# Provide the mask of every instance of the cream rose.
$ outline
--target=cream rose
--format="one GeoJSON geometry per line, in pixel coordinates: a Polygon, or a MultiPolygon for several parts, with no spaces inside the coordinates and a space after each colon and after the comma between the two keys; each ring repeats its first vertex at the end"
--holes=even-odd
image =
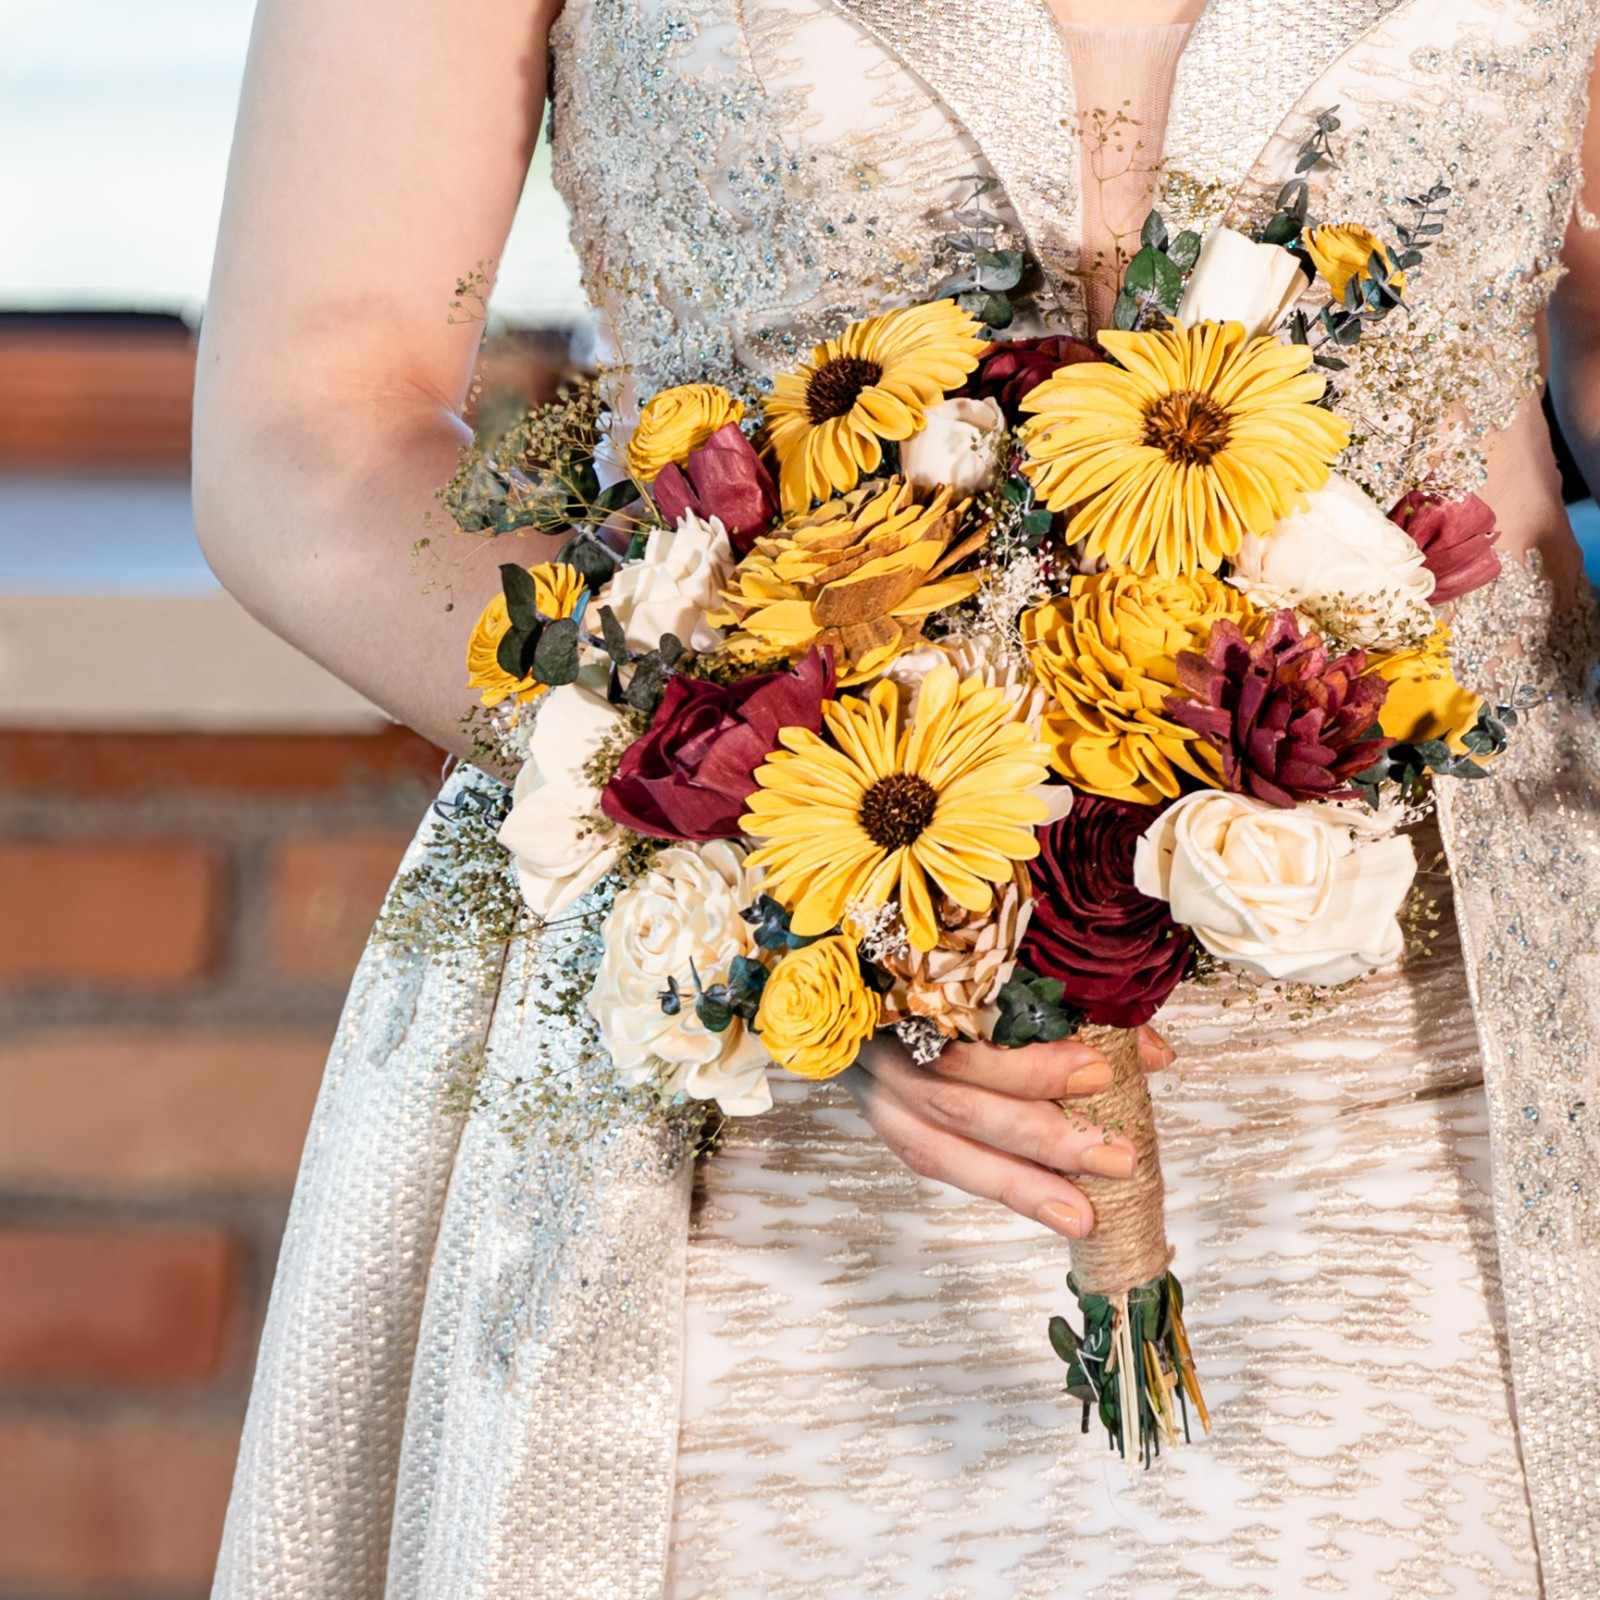
{"type": "Polygon", "coordinates": [[[734,958],[759,956],[750,928],[738,913],[758,897],[760,874],[746,872],[742,851],[724,840],[698,846],[670,847],[660,852],[647,876],[618,895],[603,927],[604,957],[587,1001],[620,1076],[632,1084],[655,1079],[696,1099],[713,1100],[729,1115],[752,1115],[769,1109],[773,1100],[765,1072],[770,1058],[755,1032],[736,1016],[721,1034],[707,1029],[694,1012],[694,973],[706,986],[726,981],[734,958]],[[674,979],[685,998],[675,1016],[663,1013],[660,997],[674,979]]]}
{"type": "Polygon", "coordinates": [[[671,633],[687,646],[703,652],[718,645],[721,635],[705,621],[705,614],[719,603],[719,592],[730,580],[735,562],[728,535],[719,518],[702,519],[689,511],[673,529],[657,528],[649,535],[642,558],[621,567],[608,584],[600,600],[616,614],[631,647],[641,651],[655,649],[663,634],[671,633]]]}
{"type": "Polygon", "coordinates": [[[1177,321],[1186,328],[1203,321],[1241,322],[1252,337],[1272,330],[1310,284],[1297,258],[1278,244],[1258,244],[1232,228],[1218,227],[1206,236],[1179,303],[1177,321]]]}
{"type": "Polygon", "coordinates": [[[1394,649],[1413,644],[1431,632],[1434,618],[1428,602],[1436,581],[1415,541],[1350,480],[1332,473],[1324,486],[1308,494],[1301,509],[1285,516],[1265,535],[1245,534],[1228,579],[1260,607],[1296,609],[1311,626],[1332,632],[1345,644],[1362,648],[1394,649]]]}
{"type": "Polygon", "coordinates": [[[1320,803],[1284,809],[1220,790],[1185,795],[1162,813],[1141,838],[1135,852],[1134,881],[1141,893],[1167,901],[1174,920],[1191,927],[1202,944],[1220,959],[1263,978],[1327,985],[1341,983],[1397,961],[1404,950],[1398,915],[1415,874],[1415,856],[1407,836],[1381,833],[1381,825],[1352,810],[1320,803]]]}
{"type": "Polygon", "coordinates": [[[920,487],[950,486],[963,495],[978,492],[993,482],[1000,468],[1000,449],[1005,426],[1004,413],[996,400],[960,398],[942,401],[927,409],[924,427],[900,446],[901,471],[911,483],[920,487]]]}
{"type": "Polygon", "coordinates": [[[500,828],[498,839],[512,854],[525,903],[541,918],[553,918],[601,880],[617,859],[615,830],[599,813],[599,794],[583,768],[621,725],[620,715],[605,699],[606,670],[588,667],[574,683],[553,688],[541,698],[530,736],[529,753],[515,780],[511,810],[500,828]]]}

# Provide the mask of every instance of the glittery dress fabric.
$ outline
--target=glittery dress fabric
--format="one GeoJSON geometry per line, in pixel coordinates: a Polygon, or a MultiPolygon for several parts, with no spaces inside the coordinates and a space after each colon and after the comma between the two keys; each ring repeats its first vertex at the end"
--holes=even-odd
{"type": "MultiPolygon", "coordinates": [[[[461,818],[497,804],[493,784],[459,777],[421,830],[353,985],[312,1128],[269,1314],[214,1593],[218,1600],[723,1600],[831,1596],[1173,1600],[1300,1595],[1588,1600],[1600,1593],[1600,1218],[1600,1046],[1600,759],[1589,680],[1596,644],[1591,608],[1555,602],[1536,571],[1512,563],[1500,585],[1462,603],[1453,622],[1460,675],[1523,711],[1497,782],[1454,786],[1419,837],[1426,932],[1403,967],[1311,1005],[1223,982],[1184,989],[1159,1019],[1180,1060],[1152,1083],[1178,1267],[1216,1431],[1133,1477],[1078,1422],[1042,1328],[1067,1302],[1065,1243],[1007,1212],[913,1177],[884,1150],[841,1090],[776,1080],[773,1112],[733,1124],[710,1160],[693,1160],[693,1129],[618,1089],[579,1005],[605,888],[559,933],[508,940],[491,914],[455,915],[504,864],[462,842],[461,818]]],[[[619,416],[660,385],[709,378],[748,393],[846,317],[927,294],[952,267],[948,244],[974,194],[1043,266],[1035,318],[1083,327],[1097,260],[1122,248],[1088,145],[1106,118],[1093,44],[1059,28],[1045,0],[569,0],[552,36],[554,161],[604,332],[619,416]]],[[[1540,381],[1535,323],[1575,199],[1597,0],[1213,0],[1176,49],[1146,40],[1172,91],[1130,86],[1143,111],[1121,139],[1176,227],[1265,216],[1318,110],[1341,108],[1339,163],[1311,176],[1323,216],[1390,216],[1442,176],[1456,192],[1410,316],[1356,351],[1345,395],[1362,418],[1346,470],[1385,503],[1423,477],[1451,493],[1480,486],[1486,445],[1524,412],[1540,381]]]]}

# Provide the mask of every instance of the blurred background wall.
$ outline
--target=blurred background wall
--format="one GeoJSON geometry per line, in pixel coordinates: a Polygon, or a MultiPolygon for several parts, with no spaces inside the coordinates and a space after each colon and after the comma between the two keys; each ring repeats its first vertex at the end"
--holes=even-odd
{"type": "MultiPolygon", "coordinates": [[[[203,300],[253,0],[0,0],[0,1600],[191,1600],[207,1593],[256,1340],[306,1122],[345,985],[383,891],[437,780],[441,756],[263,631],[217,588],[194,542],[186,481],[194,332],[203,300]]],[[[552,384],[584,307],[542,149],[500,275],[489,387],[537,393],[552,384]]]]}

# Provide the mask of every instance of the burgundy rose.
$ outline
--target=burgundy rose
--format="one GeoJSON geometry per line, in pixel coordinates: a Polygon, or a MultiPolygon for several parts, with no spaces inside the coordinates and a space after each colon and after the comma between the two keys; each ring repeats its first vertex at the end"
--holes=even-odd
{"type": "Polygon", "coordinates": [[[1423,552],[1425,564],[1437,579],[1431,599],[1438,606],[1494,581],[1500,574],[1500,560],[1492,542],[1499,536],[1492,507],[1474,494],[1452,502],[1421,491],[1410,491],[1391,510],[1388,517],[1406,531],[1423,552]]]}
{"type": "Polygon", "coordinates": [[[778,493],[768,470],[735,423],[729,421],[690,454],[682,467],[670,463],[656,477],[651,488],[658,508],[668,524],[674,526],[687,510],[703,518],[719,517],[737,554],[747,554],[755,539],[769,528],[779,511],[778,493]]]}
{"type": "Polygon", "coordinates": [[[1096,345],[1064,335],[992,343],[961,393],[968,397],[997,399],[1010,422],[1016,424],[1022,419],[1021,404],[1024,397],[1061,367],[1088,361],[1102,361],[1106,358],[1096,345]]]}
{"type": "Polygon", "coordinates": [[[677,675],[670,681],[647,732],[624,752],[618,771],[602,792],[601,809],[614,821],[638,833],[660,838],[698,841],[737,837],[745,800],[755,788],[754,771],[777,746],[779,729],[790,725],[820,731],[822,703],[834,695],[835,673],[830,651],[813,649],[791,670],[768,673],[726,685],[677,675]]]}
{"type": "Polygon", "coordinates": [[[1146,896],[1134,886],[1133,865],[1136,842],[1159,814],[1160,808],[1077,793],[1067,817],[1039,830],[1040,855],[1029,864],[1034,896],[1032,916],[1020,950],[1020,960],[1039,974],[1061,981],[1066,1001],[1082,1010],[1088,1022],[1102,1026],[1135,1027],[1150,1019],[1188,970],[1194,946],[1189,930],[1173,922],[1166,902],[1146,896]]]}

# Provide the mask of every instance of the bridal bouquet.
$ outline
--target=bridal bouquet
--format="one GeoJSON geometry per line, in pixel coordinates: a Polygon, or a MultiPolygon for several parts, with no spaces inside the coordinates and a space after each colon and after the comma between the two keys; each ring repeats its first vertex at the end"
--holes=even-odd
{"type": "Polygon", "coordinates": [[[1153,213],[1125,270],[1113,325],[1089,340],[1060,334],[1006,339],[1022,253],[970,245],[969,271],[947,296],[844,326],[755,402],[708,383],[653,394],[624,440],[590,386],[578,386],[466,461],[446,500],[469,528],[572,530],[558,560],[510,566],[469,641],[469,679],[521,766],[501,835],[534,918],[551,925],[605,882],[604,955],[586,1002],[622,1077],[739,1117],[770,1106],[769,1064],[817,1081],[845,1071],[878,1029],[891,1029],[924,1062],[953,1040],[1020,1046],[1089,1029],[1116,1068],[1110,1090],[1071,1109],[1129,1135],[1145,1159],[1127,1184],[1090,1180],[1100,1225],[1072,1250],[1081,1332],[1057,1316],[1048,1330],[1076,1395],[1132,1459],[1206,1421],[1167,1247],[1151,1111],[1131,1037],[1181,982],[1224,966],[1278,984],[1341,985],[1399,959],[1416,859],[1404,830],[1434,775],[1479,777],[1510,721],[1453,678],[1439,606],[1496,575],[1493,517],[1482,503],[1413,492],[1385,507],[1335,470],[1350,433],[1335,397],[1343,351],[1399,306],[1433,232],[1440,188],[1392,245],[1354,224],[1312,226],[1298,181],[1254,238],[1227,228],[1172,236],[1153,213]]]}

